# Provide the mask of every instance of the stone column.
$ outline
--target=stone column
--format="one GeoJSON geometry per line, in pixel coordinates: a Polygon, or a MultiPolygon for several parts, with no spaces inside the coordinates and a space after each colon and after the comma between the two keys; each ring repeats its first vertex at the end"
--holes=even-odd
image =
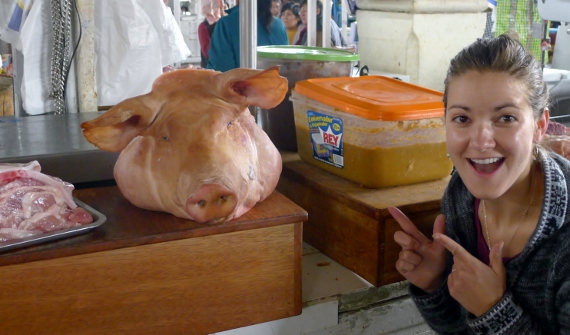
{"type": "MultiPolygon", "coordinates": [[[[78,106],[79,112],[93,112],[97,111],[96,73],[95,44],[95,9],[94,0],[77,0],[77,5],[81,21],[81,27],[82,31],[81,40],[75,58],[76,75],[77,85],[78,106]]],[[[78,28],[75,33],[78,34],[78,28]]]]}
{"type": "Polygon", "coordinates": [[[486,23],[487,0],[474,0],[470,1],[458,0],[361,0],[356,2],[359,9],[357,13],[360,61],[361,65],[368,65],[371,70],[409,75],[411,83],[442,91],[444,78],[451,58],[464,47],[483,36],[486,23]]]}

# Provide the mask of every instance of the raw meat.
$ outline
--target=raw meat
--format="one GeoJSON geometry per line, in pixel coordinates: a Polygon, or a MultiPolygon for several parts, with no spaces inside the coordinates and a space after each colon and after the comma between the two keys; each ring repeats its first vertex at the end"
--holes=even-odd
{"type": "Polygon", "coordinates": [[[564,125],[557,122],[550,121],[547,128],[546,134],[551,135],[559,136],[562,135],[570,135],[570,128],[569,128],[564,125]]]}
{"type": "Polygon", "coordinates": [[[550,121],[547,130],[540,143],[544,147],[563,156],[568,159],[570,159],[570,129],[564,125],[556,122],[550,121]]]}
{"type": "Polygon", "coordinates": [[[73,185],[56,178],[41,173],[41,167],[37,161],[33,161],[27,164],[0,164],[0,241],[4,241],[37,235],[48,232],[69,228],[93,222],[92,216],[86,211],[75,204],[72,197],[73,185]]]}
{"type": "Polygon", "coordinates": [[[114,177],[121,192],[132,204],[145,209],[167,212],[179,217],[194,220],[198,222],[219,224],[242,215],[273,192],[281,172],[281,161],[280,154],[263,130],[258,127],[248,108],[251,104],[265,109],[275,107],[284,97],[287,90],[287,80],[278,74],[278,67],[266,70],[236,69],[222,73],[209,70],[183,69],[166,73],[156,79],[150,93],[123,101],[99,117],[81,125],[87,140],[102,149],[112,151],[122,151],[114,168],[114,177]]]}

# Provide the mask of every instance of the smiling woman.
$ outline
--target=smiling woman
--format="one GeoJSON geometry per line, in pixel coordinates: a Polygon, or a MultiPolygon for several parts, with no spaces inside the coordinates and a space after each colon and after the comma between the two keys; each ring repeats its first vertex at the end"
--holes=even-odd
{"type": "Polygon", "coordinates": [[[516,41],[504,35],[495,38],[479,40],[461,51],[451,62],[445,82],[444,104],[446,109],[445,120],[447,149],[456,169],[445,192],[442,202],[442,213],[434,223],[433,241],[422,235],[410,220],[395,207],[389,210],[404,230],[396,233],[393,239],[403,247],[395,267],[410,283],[410,293],[428,324],[440,334],[557,334],[570,332],[570,267],[566,266],[570,251],[570,218],[568,200],[570,185],[570,162],[557,154],[542,149],[539,144],[547,129],[549,121],[547,87],[542,78],[541,65],[516,41]]]}

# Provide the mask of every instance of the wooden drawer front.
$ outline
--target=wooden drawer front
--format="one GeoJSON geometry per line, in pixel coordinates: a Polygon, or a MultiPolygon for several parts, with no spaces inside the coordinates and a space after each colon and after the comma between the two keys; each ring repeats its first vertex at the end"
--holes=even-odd
{"type": "Polygon", "coordinates": [[[2,334],[206,334],[301,314],[301,283],[302,223],[290,224],[160,243],[6,266],[0,267],[0,281],[3,287],[0,302],[2,334]]]}
{"type": "Polygon", "coordinates": [[[308,218],[303,227],[303,240],[373,284],[378,283],[379,263],[382,259],[378,253],[379,245],[378,235],[383,236],[383,229],[379,228],[378,221],[352,209],[341,203],[306,186],[282,178],[277,190],[296,203],[308,212],[308,218]]]}

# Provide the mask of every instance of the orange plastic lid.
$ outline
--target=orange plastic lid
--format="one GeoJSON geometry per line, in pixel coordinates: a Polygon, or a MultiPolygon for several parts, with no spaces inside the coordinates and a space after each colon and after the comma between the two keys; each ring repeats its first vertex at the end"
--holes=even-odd
{"type": "Polygon", "coordinates": [[[364,118],[373,120],[396,121],[443,117],[444,113],[443,96],[442,92],[382,76],[365,76],[359,77],[315,78],[297,82],[294,89],[299,94],[342,111],[364,118]]]}

